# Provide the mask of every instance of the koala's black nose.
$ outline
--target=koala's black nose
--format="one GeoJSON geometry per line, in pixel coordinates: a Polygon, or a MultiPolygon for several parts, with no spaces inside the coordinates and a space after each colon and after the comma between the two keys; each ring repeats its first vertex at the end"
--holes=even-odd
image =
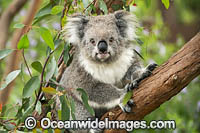
{"type": "Polygon", "coordinates": [[[105,53],[106,52],[108,47],[106,41],[103,40],[98,43],[98,48],[101,53],[105,53]]]}

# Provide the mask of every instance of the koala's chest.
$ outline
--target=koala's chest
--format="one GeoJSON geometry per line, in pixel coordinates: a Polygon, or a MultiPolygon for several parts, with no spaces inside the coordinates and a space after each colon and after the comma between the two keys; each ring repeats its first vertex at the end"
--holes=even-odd
{"type": "Polygon", "coordinates": [[[121,81],[122,79],[126,73],[127,69],[125,68],[121,68],[118,66],[112,66],[110,67],[97,67],[90,71],[90,73],[93,77],[95,79],[101,82],[109,84],[113,84],[113,85],[121,81]]]}

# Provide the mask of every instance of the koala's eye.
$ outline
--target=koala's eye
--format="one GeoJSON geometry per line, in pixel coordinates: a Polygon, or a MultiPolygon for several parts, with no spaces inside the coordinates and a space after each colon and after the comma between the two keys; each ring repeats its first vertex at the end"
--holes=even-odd
{"type": "Polygon", "coordinates": [[[113,42],[114,40],[114,38],[112,37],[110,37],[109,42],[113,42]]]}
{"type": "Polygon", "coordinates": [[[92,37],[90,40],[90,43],[95,44],[95,41],[92,37]]]}

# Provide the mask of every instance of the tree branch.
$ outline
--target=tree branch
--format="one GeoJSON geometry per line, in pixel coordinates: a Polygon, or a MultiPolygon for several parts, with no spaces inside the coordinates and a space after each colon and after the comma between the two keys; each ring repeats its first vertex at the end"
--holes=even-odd
{"type": "MultiPolygon", "coordinates": [[[[132,109],[133,113],[128,114],[123,112],[122,111],[119,107],[115,107],[117,108],[111,110],[105,114],[102,118],[103,119],[107,117],[110,120],[140,120],[160,106],[163,103],[167,101],[171,98],[177,94],[186,86],[196,77],[200,74],[200,32],[187,43],[167,61],[159,67],[154,70],[152,76],[151,76],[143,81],[141,83],[138,89],[135,90],[133,94],[133,99],[136,105],[132,109]]],[[[115,133],[118,131],[114,130],[107,130],[106,133],[109,132],[115,133]]],[[[120,133],[122,132],[121,130],[120,133]]],[[[125,132],[127,131],[122,131],[125,132]]]]}

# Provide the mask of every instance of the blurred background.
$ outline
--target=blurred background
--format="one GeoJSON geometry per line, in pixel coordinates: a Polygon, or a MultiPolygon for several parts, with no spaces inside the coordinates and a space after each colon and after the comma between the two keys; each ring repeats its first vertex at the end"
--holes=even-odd
{"type": "MultiPolygon", "coordinates": [[[[199,31],[200,31],[200,0],[190,0],[186,1],[180,0],[171,0],[168,10],[160,0],[135,0],[132,4],[128,6],[128,10],[137,16],[141,26],[138,31],[139,39],[136,49],[143,57],[144,64],[155,62],[160,65],[167,60],[199,31]]],[[[198,76],[176,96],[163,104],[157,109],[144,118],[148,121],[153,120],[176,120],[176,130],[170,130],[166,129],[164,130],[137,130],[133,132],[149,132],[154,133],[159,132],[166,133],[170,132],[177,133],[200,133],[200,77],[198,76]]],[[[17,30],[14,25],[24,22],[29,11],[32,6],[38,6],[39,11],[35,15],[32,23],[34,27],[40,26],[48,28],[54,37],[58,33],[61,28],[62,24],[60,23],[62,14],[60,13],[52,13],[52,7],[56,5],[64,6],[64,0],[49,0],[37,1],[41,4],[33,5],[34,1],[21,0],[21,8],[14,10],[15,7],[9,9],[10,4],[20,0],[0,0],[0,43],[0,49],[5,49],[13,48],[12,43],[15,37],[14,36],[17,30]],[[1,28],[2,19],[4,18],[5,12],[10,10],[10,12],[15,11],[8,19],[11,19],[9,23],[6,23],[1,28]],[[7,32],[2,28],[5,28],[7,24],[10,24],[7,33],[7,37],[2,36],[2,32],[7,32]]],[[[20,74],[11,88],[13,90],[6,92],[11,94],[7,96],[4,115],[8,117],[14,117],[17,112],[17,108],[21,103],[23,87],[30,77],[20,55],[13,58],[17,61],[17,67],[23,70],[23,74],[20,74]]],[[[28,35],[30,43],[29,48],[25,50],[25,56],[29,65],[34,61],[40,61],[43,65],[45,60],[47,47],[44,42],[36,31],[29,27],[29,31],[28,35]]],[[[3,77],[10,71],[11,67],[9,63],[10,58],[7,57],[0,61],[0,77],[2,83],[3,77]]],[[[82,0],[84,1],[77,0],[79,5],[74,5],[72,1],[72,8],[70,8],[68,14],[71,14],[75,12],[82,12],[92,0],[82,0]]],[[[58,47],[54,54],[57,61],[64,46],[63,41],[58,47]]],[[[39,73],[30,67],[33,75],[37,75],[39,73]]],[[[115,4],[116,8],[121,8],[115,4]]]]}

